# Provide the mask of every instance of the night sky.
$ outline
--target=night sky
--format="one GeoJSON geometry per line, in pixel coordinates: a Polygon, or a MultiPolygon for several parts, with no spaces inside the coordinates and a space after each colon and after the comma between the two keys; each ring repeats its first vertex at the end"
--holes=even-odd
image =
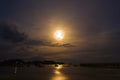
{"type": "Polygon", "coordinates": [[[40,59],[56,60],[60,61],[77,62],[120,62],[120,1],[118,0],[0,0],[0,59],[22,58],[23,59],[40,59]],[[58,41],[53,38],[53,33],[58,29],[59,29],[63,30],[65,35],[63,40],[62,41],[58,41]]]}

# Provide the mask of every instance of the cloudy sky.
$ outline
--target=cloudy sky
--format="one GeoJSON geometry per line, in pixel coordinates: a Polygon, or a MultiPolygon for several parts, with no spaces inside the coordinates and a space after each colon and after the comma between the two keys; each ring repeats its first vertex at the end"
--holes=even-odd
{"type": "Polygon", "coordinates": [[[119,62],[120,60],[120,42],[119,44],[120,38],[120,1],[118,0],[0,0],[0,59],[16,58],[33,59],[42,59],[55,60],[66,61],[73,62],[71,61],[82,62],[119,62]],[[63,30],[64,32],[64,39],[60,41],[55,40],[53,36],[56,30],[63,30]]]}

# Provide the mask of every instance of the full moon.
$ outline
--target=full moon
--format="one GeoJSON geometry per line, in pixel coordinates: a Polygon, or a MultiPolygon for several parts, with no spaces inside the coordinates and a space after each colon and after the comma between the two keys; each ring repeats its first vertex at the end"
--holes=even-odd
{"type": "Polygon", "coordinates": [[[62,30],[56,30],[54,34],[54,38],[59,41],[62,40],[63,40],[64,36],[64,34],[62,30]]]}

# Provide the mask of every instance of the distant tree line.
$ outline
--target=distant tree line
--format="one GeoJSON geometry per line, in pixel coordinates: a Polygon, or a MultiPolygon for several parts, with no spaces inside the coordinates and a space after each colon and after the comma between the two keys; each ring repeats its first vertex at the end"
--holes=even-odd
{"type": "Polygon", "coordinates": [[[83,63],[79,65],[83,67],[87,67],[100,68],[120,68],[120,63],[83,63]]]}
{"type": "Polygon", "coordinates": [[[21,59],[12,59],[8,60],[4,60],[0,62],[0,66],[9,66],[13,67],[16,66],[20,67],[27,66],[28,67],[32,66],[43,67],[45,65],[54,65],[59,64],[60,65],[65,63],[61,62],[58,62],[50,60],[46,60],[42,61],[37,60],[29,61],[25,61],[21,59]]]}

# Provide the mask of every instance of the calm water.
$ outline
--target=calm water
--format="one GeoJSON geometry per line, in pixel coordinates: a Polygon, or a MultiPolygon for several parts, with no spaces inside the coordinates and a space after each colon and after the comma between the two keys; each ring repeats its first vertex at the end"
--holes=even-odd
{"type": "Polygon", "coordinates": [[[0,80],[120,80],[120,69],[104,69],[94,68],[90,68],[74,67],[64,67],[60,69],[56,69],[55,67],[47,67],[41,68],[35,67],[31,67],[27,68],[29,67],[18,68],[18,70],[16,74],[14,74],[14,69],[16,68],[10,67],[0,67],[0,80]]]}

